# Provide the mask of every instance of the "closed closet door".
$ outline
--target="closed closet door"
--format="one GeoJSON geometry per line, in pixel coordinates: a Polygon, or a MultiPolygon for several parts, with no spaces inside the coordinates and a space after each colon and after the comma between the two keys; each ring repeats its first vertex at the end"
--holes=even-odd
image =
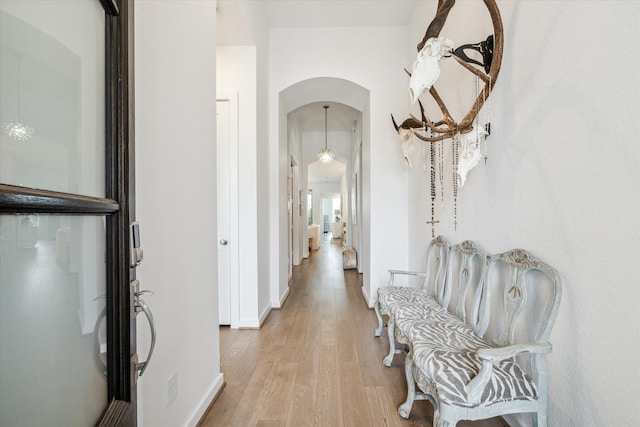
{"type": "Polygon", "coordinates": [[[218,284],[219,306],[219,325],[231,325],[231,289],[230,272],[231,248],[236,246],[237,242],[231,241],[230,224],[230,209],[231,203],[230,194],[230,102],[226,100],[217,100],[217,139],[216,143],[217,163],[217,172],[218,236],[218,284]]]}

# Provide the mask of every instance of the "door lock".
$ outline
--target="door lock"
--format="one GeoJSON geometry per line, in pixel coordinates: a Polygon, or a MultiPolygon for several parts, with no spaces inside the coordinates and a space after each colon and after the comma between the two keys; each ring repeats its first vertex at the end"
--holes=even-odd
{"type": "Polygon", "coordinates": [[[140,245],[140,236],[139,225],[137,221],[135,221],[130,224],[130,267],[134,268],[140,265],[143,259],[143,251],[140,245]]]}

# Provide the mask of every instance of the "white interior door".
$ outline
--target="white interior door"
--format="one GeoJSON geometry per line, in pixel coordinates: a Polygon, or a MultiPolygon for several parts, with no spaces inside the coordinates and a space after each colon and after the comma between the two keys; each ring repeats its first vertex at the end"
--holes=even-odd
{"type": "Polygon", "coordinates": [[[231,325],[231,292],[230,269],[230,247],[237,243],[230,241],[230,128],[230,111],[229,100],[217,100],[217,199],[218,213],[217,218],[218,266],[219,321],[220,325],[231,325]]]}

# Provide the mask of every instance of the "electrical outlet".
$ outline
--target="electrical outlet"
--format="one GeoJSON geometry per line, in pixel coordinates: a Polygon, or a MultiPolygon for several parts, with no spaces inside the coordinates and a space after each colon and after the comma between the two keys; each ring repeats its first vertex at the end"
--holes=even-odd
{"type": "Polygon", "coordinates": [[[174,402],[177,397],[178,393],[178,376],[176,372],[169,380],[167,384],[167,406],[169,406],[174,402]]]}

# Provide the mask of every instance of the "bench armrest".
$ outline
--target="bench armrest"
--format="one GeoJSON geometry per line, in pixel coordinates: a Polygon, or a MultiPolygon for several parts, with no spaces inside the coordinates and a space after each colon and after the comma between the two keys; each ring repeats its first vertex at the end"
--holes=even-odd
{"type": "Polygon", "coordinates": [[[401,270],[389,270],[390,277],[389,280],[388,285],[391,286],[393,285],[395,277],[396,274],[403,275],[417,276],[421,277],[425,277],[426,273],[424,272],[405,271],[401,270]]]}
{"type": "Polygon", "coordinates": [[[490,378],[494,363],[504,360],[512,358],[521,353],[539,354],[550,353],[553,346],[549,343],[526,343],[524,344],[518,344],[494,348],[483,348],[478,350],[477,355],[482,360],[483,365],[480,371],[466,386],[468,401],[474,403],[478,403],[481,397],[483,391],[490,378]]]}
{"type": "Polygon", "coordinates": [[[518,344],[494,348],[483,348],[478,350],[477,354],[480,359],[488,361],[495,362],[511,358],[519,354],[524,353],[540,354],[541,353],[550,353],[552,349],[552,345],[549,343],[526,343],[522,344],[518,344]]]}

